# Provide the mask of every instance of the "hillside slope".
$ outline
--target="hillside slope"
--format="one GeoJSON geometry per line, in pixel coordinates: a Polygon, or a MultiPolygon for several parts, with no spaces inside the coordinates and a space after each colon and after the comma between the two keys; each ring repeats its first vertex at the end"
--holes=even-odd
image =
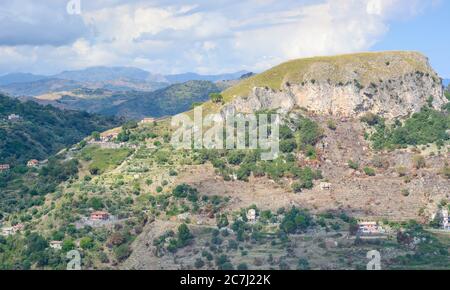
{"type": "Polygon", "coordinates": [[[70,111],[65,111],[49,106],[41,106],[34,102],[23,102],[0,95],[0,137],[0,163],[19,163],[23,164],[30,159],[37,159],[42,160],[69,145],[75,144],[94,131],[102,131],[118,125],[120,121],[114,118],[88,114],[84,112],[70,111]],[[8,121],[7,117],[12,114],[20,115],[20,119],[15,121],[8,121]]]}
{"type": "Polygon", "coordinates": [[[420,53],[412,52],[376,52],[293,60],[282,64],[256,76],[246,79],[223,93],[226,101],[232,101],[228,110],[236,110],[246,112],[267,108],[288,111],[295,107],[301,107],[320,114],[329,114],[341,116],[359,116],[368,111],[375,113],[387,118],[403,117],[418,111],[431,100],[434,108],[439,109],[446,101],[443,95],[442,83],[439,77],[429,64],[427,58],[420,53]]]}
{"type": "Polygon", "coordinates": [[[99,111],[99,113],[109,115],[122,116],[133,119],[138,119],[149,116],[158,117],[173,115],[189,110],[193,103],[208,101],[210,93],[219,92],[223,89],[217,85],[208,81],[189,81],[185,83],[172,85],[166,88],[155,91],[150,93],[142,94],[124,102],[106,109],[99,111]]]}

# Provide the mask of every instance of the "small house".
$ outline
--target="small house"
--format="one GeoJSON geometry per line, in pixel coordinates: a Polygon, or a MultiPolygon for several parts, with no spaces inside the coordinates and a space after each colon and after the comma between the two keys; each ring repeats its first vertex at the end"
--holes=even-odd
{"type": "Polygon", "coordinates": [[[50,241],[49,245],[50,247],[51,248],[57,250],[62,250],[62,243],[64,242],[60,241],[50,241]]]}
{"type": "Polygon", "coordinates": [[[24,226],[23,224],[17,224],[17,225],[10,227],[6,227],[2,228],[2,234],[3,236],[7,236],[15,234],[23,230],[24,226]]]}
{"type": "Polygon", "coordinates": [[[101,141],[104,142],[110,142],[117,138],[119,134],[118,132],[107,132],[109,133],[105,133],[101,134],[101,141]]]}
{"type": "Polygon", "coordinates": [[[90,219],[94,221],[108,220],[109,218],[109,213],[102,211],[98,211],[91,213],[90,219]]]}
{"type": "Polygon", "coordinates": [[[142,124],[151,124],[156,120],[153,118],[145,118],[139,122],[142,124]]]}
{"type": "Polygon", "coordinates": [[[450,230],[450,226],[448,220],[448,210],[444,209],[442,211],[442,225],[445,230],[450,230]]]}
{"type": "Polygon", "coordinates": [[[8,171],[10,169],[10,165],[8,164],[0,164],[0,171],[8,171]]]}
{"type": "Polygon", "coordinates": [[[27,163],[27,167],[30,168],[34,168],[38,166],[39,165],[39,161],[35,159],[31,159],[33,160],[29,160],[27,163]]]}
{"type": "Polygon", "coordinates": [[[359,223],[358,224],[359,228],[358,233],[364,235],[376,235],[385,233],[384,229],[380,226],[379,226],[377,222],[361,222],[359,223]]]}
{"type": "Polygon", "coordinates": [[[22,118],[18,115],[14,114],[10,114],[8,117],[8,120],[11,121],[16,121],[21,119],[22,118]]]}
{"type": "Polygon", "coordinates": [[[4,236],[8,236],[14,234],[13,229],[13,227],[6,227],[2,228],[2,235],[4,236]]]}
{"type": "Polygon", "coordinates": [[[250,209],[249,211],[248,209],[247,216],[247,220],[250,222],[256,222],[256,210],[254,209],[250,209]]]}

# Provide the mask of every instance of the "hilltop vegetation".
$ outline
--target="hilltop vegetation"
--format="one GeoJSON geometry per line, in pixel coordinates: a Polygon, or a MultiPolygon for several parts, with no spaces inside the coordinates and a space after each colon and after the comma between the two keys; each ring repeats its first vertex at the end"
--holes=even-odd
{"type": "Polygon", "coordinates": [[[229,101],[235,96],[246,96],[255,87],[266,87],[279,91],[284,83],[299,84],[303,82],[328,82],[336,84],[343,84],[357,80],[360,86],[369,86],[371,81],[376,80],[386,80],[392,77],[416,71],[426,72],[438,78],[426,65],[425,57],[419,53],[395,51],[396,52],[374,52],[322,57],[316,57],[293,60],[279,65],[262,73],[244,80],[237,85],[223,92],[225,100],[229,101]]]}
{"type": "Polygon", "coordinates": [[[94,115],[84,112],[62,110],[49,106],[42,106],[32,102],[23,102],[0,95],[0,137],[0,163],[24,164],[27,160],[34,159],[43,160],[56,153],[67,146],[74,144],[90,134],[94,131],[102,131],[117,126],[121,121],[117,118],[94,115]],[[20,119],[15,121],[8,121],[7,119],[10,114],[20,115],[20,119]]]}

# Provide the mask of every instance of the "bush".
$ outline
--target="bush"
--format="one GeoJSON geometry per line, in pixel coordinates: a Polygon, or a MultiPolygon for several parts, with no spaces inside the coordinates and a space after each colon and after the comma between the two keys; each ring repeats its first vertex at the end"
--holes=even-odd
{"type": "Polygon", "coordinates": [[[337,127],[334,121],[330,119],[330,120],[327,121],[327,127],[331,130],[335,131],[337,128],[337,127]]]}
{"type": "Polygon", "coordinates": [[[244,270],[248,270],[248,267],[246,263],[242,263],[238,265],[237,270],[243,271],[244,270]]]}
{"type": "Polygon", "coordinates": [[[93,248],[94,244],[93,240],[91,240],[93,239],[89,237],[85,237],[80,240],[80,247],[85,250],[93,248]]]}
{"type": "Polygon", "coordinates": [[[425,168],[426,166],[425,158],[421,155],[418,154],[418,155],[413,156],[413,164],[414,168],[418,169],[425,168]]]}
{"type": "Polygon", "coordinates": [[[127,244],[125,244],[115,247],[113,251],[118,261],[121,262],[128,258],[131,254],[131,250],[127,244]]]}
{"type": "Polygon", "coordinates": [[[312,218],[308,212],[304,210],[300,210],[294,207],[290,211],[286,213],[280,225],[280,229],[286,233],[291,234],[295,233],[302,232],[309,228],[313,224],[312,218]]]}
{"type": "Polygon", "coordinates": [[[382,123],[382,119],[378,116],[370,112],[369,112],[362,116],[360,120],[363,122],[367,123],[368,125],[373,126],[382,123]]]}
{"type": "Polygon", "coordinates": [[[178,228],[178,232],[177,236],[178,242],[178,247],[183,247],[187,245],[192,241],[193,237],[193,236],[190,231],[186,224],[181,224],[178,228]]]}
{"type": "Polygon", "coordinates": [[[219,93],[211,93],[210,96],[211,101],[214,103],[223,103],[224,100],[222,95],[219,93]]]}
{"type": "Polygon", "coordinates": [[[359,163],[352,161],[354,160],[349,160],[348,163],[348,165],[351,169],[358,170],[360,165],[359,164],[359,163]]]}
{"type": "Polygon", "coordinates": [[[376,174],[375,170],[374,169],[369,167],[365,167],[364,170],[365,174],[369,176],[375,176],[376,174]]]}
{"type": "Polygon", "coordinates": [[[199,269],[203,267],[204,267],[205,264],[203,260],[199,258],[197,258],[194,265],[195,267],[195,268],[199,269]]]}

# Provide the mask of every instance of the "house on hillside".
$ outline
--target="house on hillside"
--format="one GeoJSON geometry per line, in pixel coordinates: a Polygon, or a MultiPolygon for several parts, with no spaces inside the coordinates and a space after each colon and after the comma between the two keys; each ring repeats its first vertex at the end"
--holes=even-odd
{"type": "Polygon", "coordinates": [[[49,245],[50,247],[51,248],[57,250],[62,250],[62,243],[64,242],[60,241],[50,241],[49,245]]]}
{"type": "Polygon", "coordinates": [[[450,227],[448,219],[448,210],[446,209],[442,209],[442,225],[444,230],[450,230],[450,227]]]}
{"type": "Polygon", "coordinates": [[[12,114],[11,113],[8,117],[8,120],[11,121],[17,121],[21,119],[20,115],[12,114]]]}
{"type": "Polygon", "coordinates": [[[10,169],[10,165],[8,164],[0,164],[0,172],[3,171],[8,171],[10,169]]]}
{"type": "Polygon", "coordinates": [[[27,163],[27,167],[30,168],[34,168],[38,166],[39,165],[39,161],[35,159],[31,159],[33,160],[29,160],[27,163]]]}
{"type": "Polygon", "coordinates": [[[6,227],[2,228],[2,235],[5,236],[9,236],[17,233],[23,230],[24,226],[23,224],[17,224],[17,225],[10,227],[6,227]]]}
{"type": "Polygon", "coordinates": [[[145,118],[139,122],[141,123],[139,124],[151,124],[157,119],[151,118],[145,118]]]}
{"type": "Polygon", "coordinates": [[[109,214],[108,212],[100,211],[96,211],[92,213],[91,213],[90,217],[91,221],[104,221],[109,219],[109,214]]]}
{"type": "Polygon", "coordinates": [[[252,209],[248,210],[248,211],[246,216],[248,221],[252,223],[256,222],[256,211],[255,209],[252,209]]]}
{"type": "Polygon", "coordinates": [[[107,132],[109,133],[105,133],[101,134],[101,142],[110,142],[114,140],[118,137],[119,133],[120,132],[107,132]]]}
{"type": "Polygon", "coordinates": [[[368,236],[384,234],[385,232],[385,230],[376,222],[359,222],[358,224],[359,230],[358,228],[358,233],[359,235],[368,236]]]}

